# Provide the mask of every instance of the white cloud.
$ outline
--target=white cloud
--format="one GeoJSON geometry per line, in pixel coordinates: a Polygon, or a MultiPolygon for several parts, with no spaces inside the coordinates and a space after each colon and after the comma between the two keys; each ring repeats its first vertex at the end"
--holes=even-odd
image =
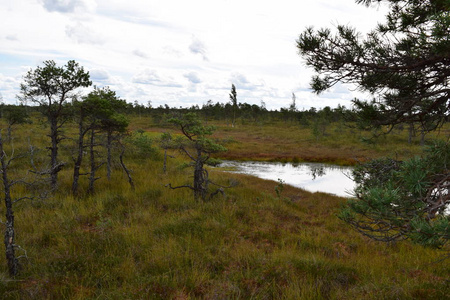
{"type": "Polygon", "coordinates": [[[190,72],[185,74],[184,73],[184,77],[188,79],[190,83],[197,84],[202,82],[202,81],[199,76],[198,73],[194,72],[190,72]]]}
{"type": "Polygon", "coordinates": [[[144,59],[148,58],[148,55],[144,52],[138,49],[135,49],[132,53],[136,56],[141,57],[139,58],[144,58],[144,59]]]}
{"type": "Polygon", "coordinates": [[[132,82],[136,83],[145,84],[149,84],[160,83],[161,81],[160,77],[159,76],[155,70],[151,70],[147,69],[142,72],[138,74],[137,74],[133,77],[132,82]]]}
{"type": "Polygon", "coordinates": [[[0,90],[4,98],[13,99],[19,88],[23,71],[41,65],[43,60],[52,59],[61,65],[73,58],[90,71],[95,84],[108,85],[126,100],[146,103],[150,99],[155,107],[165,103],[172,105],[188,105],[205,103],[210,99],[214,102],[227,102],[232,82],[238,88],[238,101],[259,104],[263,100],[270,109],[288,106],[291,100],[291,93],[295,92],[299,103],[305,103],[318,106],[346,101],[353,98],[355,93],[338,87],[317,97],[307,89],[312,72],[304,66],[295,46],[295,40],[307,25],[332,27],[336,23],[353,25],[359,30],[373,28],[379,20],[380,11],[355,4],[353,0],[331,0],[279,1],[195,0],[189,1],[173,0],[159,1],[137,0],[15,0],[2,3],[0,18],[7,26],[0,26],[0,69],[4,76],[12,78],[17,82],[2,83],[0,90]]]}
{"type": "Polygon", "coordinates": [[[162,87],[176,87],[174,88],[182,87],[182,85],[178,83],[171,78],[167,77],[163,78],[160,76],[156,70],[145,69],[145,70],[133,76],[132,81],[134,83],[152,85],[162,87]]]}
{"type": "Polygon", "coordinates": [[[13,34],[11,35],[7,35],[5,38],[10,41],[17,41],[19,40],[17,36],[18,35],[13,34]]]}
{"type": "Polygon", "coordinates": [[[162,48],[164,54],[168,54],[167,55],[179,58],[182,57],[182,52],[171,46],[170,46],[167,45],[162,48]]]}
{"type": "Polygon", "coordinates": [[[254,83],[250,82],[246,76],[240,73],[236,72],[232,74],[230,79],[231,83],[235,85],[237,89],[241,89],[251,91],[255,91],[259,90],[263,87],[263,83],[254,83]]]}
{"type": "Polygon", "coordinates": [[[51,12],[70,13],[84,11],[93,10],[95,7],[95,0],[42,0],[43,7],[48,11],[51,12]]]}
{"type": "Polygon", "coordinates": [[[3,103],[9,104],[13,104],[17,103],[17,98],[16,96],[19,92],[20,84],[21,80],[17,77],[7,76],[1,73],[0,74],[0,94],[2,98],[3,103]]]}
{"type": "Polygon", "coordinates": [[[105,39],[99,34],[94,31],[93,29],[88,27],[84,25],[80,22],[78,22],[74,25],[70,25],[66,26],[66,28],[65,32],[67,36],[78,43],[87,44],[100,45],[105,43],[105,39]]]}
{"type": "Polygon", "coordinates": [[[194,54],[198,54],[204,59],[202,60],[208,61],[207,52],[206,47],[203,42],[194,36],[192,37],[192,41],[189,47],[189,50],[194,54]]]}
{"type": "Polygon", "coordinates": [[[89,71],[90,77],[92,81],[105,81],[110,79],[110,75],[109,74],[106,70],[100,69],[93,69],[89,71]]]}

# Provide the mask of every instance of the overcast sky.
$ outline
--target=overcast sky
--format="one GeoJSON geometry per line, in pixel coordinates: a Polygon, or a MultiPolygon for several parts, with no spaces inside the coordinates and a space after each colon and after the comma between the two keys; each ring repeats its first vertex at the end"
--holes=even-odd
{"type": "Polygon", "coordinates": [[[55,60],[60,66],[73,59],[90,72],[92,82],[98,86],[109,86],[122,98],[132,103],[136,100],[145,105],[151,100],[152,106],[167,104],[171,107],[201,105],[209,101],[227,103],[232,83],[236,85],[238,101],[260,105],[262,100],[270,110],[289,106],[294,92],[299,109],[314,107],[345,105],[349,107],[350,101],[358,94],[343,86],[338,86],[319,96],[312,94],[308,86],[312,72],[304,64],[297,52],[296,40],[301,32],[308,26],[333,28],[338,24],[352,25],[362,32],[367,32],[383,19],[387,9],[380,7],[369,8],[356,4],[354,0],[134,0],[0,0],[0,92],[5,103],[15,103],[23,75],[46,60],[55,60]]]}

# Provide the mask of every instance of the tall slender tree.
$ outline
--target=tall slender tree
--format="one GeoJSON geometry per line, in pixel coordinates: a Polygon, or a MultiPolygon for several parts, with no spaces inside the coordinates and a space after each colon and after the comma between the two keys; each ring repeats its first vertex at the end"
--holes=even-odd
{"type": "Polygon", "coordinates": [[[2,176],[1,179],[3,186],[3,193],[6,211],[6,217],[4,239],[6,258],[8,265],[8,269],[10,276],[15,276],[18,272],[18,261],[16,257],[15,250],[15,228],[14,221],[13,200],[11,194],[11,189],[14,183],[14,181],[10,179],[8,172],[9,166],[12,160],[7,158],[4,149],[4,143],[0,133],[0,172],[2,176]]]}
{"type": "Polygon", "coordinates": [[[292,112],[297,112],[296,100],[296,96],[295,93],[292,93],[292,101],[289,107],[289,111],[292,112]]]}
{"type": "Polygon", "coordinates": [[[235,125],[236,119],[236,112],[238,107],[237,98],[237,94],[236,89],[234,84],[232,84],[230,96],[230,99],[232,107],[232,115],[233,113],[232,120],[232,127],[236,126],[235,125]]]}
{"type": "Polygon", "coordinates": [[[57,183],[57,176],[65,163],[59,161],[58,156],[58,151],[59,145],[63,138],[61,134],[61,128],[68,119],[69,114],[65,108],[65,104],[74,99],[79,88],[87,87],[91,85],[89,74],[78,63],[73,60],[68,61],[66,65],[60,67],[52,60],[44,61],[44,66],[29,71],[23,78],[24,82],[21,85],[21,94],[19,98],[24,101],[29,100],[37,104],[50,125],[50,131],[49,136],[52,144],[47,148],[50,150],[50,167],[49,171],[52,187],[56,189],[57,183]]]}
{"type": "Polygon", "coordinates": [[[87,95],[84,100],[75,104],[75,110],[77,111],[79,131],[79,135],[77,143],[77,154],[75,159],[72,192],[77,193],[80,170],[85,148],[89,148],[90,165],[89,180],[89,193],[94,193],[94,182],[98,179],[95,174],[99,167],[105,163],[98,163],[96,159],[97,153],[96,148],[100,145],[97,134],[102,132],[106,134],[106,142],[104,143],[106,150],[107,177],[109,180],[111,176],[112,156],[112,145],[116,133],[123,133],[126,129],[129,122],[120,111],[126,107],[126,102],[118,98],[115,92],[106,87],[100,88],[95,87],[94,90],[87,95]],[[89,133],[89,142],[85,144],[85,136],[89,133]]]}

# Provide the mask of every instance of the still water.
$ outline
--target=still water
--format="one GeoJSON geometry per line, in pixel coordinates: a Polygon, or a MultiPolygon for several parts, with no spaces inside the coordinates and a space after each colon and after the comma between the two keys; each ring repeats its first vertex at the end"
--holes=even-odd
{"type": "Polygon", "coordinates": [[[225,161],[219,166],[226,168],[230,172],[252,175],[264,179],[273,180],[277,182],[280,178],[284,183],[313,192],[323,192],[345,197],[350,197],[355,185],[351,177],[352,168],[318,163],[301,163],[297,164],[287,163],[261,162],[251,162],[225,161]]]}

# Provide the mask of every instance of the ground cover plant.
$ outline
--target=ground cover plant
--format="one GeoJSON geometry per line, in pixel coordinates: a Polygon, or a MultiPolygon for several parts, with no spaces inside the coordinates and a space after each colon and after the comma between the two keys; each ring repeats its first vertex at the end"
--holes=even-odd
{"type": "MultiPolygon", "coordinates": [[[[407,144],[408,134],[406,129],[393,131],[388,135],[382,135],[374,137],[372,132],[359,130],[344,125],[333,123],[329,124],[329,133],[318,141],[311,135],[310,128],[280,121],[262,125],[252,124],[240,125],[239,130],[232,130],[227,125],[217,126],[216,137],[225,142],[229,151],[219,155],[225,159],[236,159],[289,161],[294,162],[303,161],[332,163],[344,165],[351,165],[379,157],[392,155],[399,159],[403,159],[421,153],[422,147],[419,143],[407,144]]],[[[429,139],[437,138],[444,139],[450,133],[448,125],[439,131],[429,134],[429,139]]]]}
{"type": "Polygon", "coordinates": [[[321,93],[339,83],[350,83],[373,96],[371,101],[355,99],[350,110],[344,107],[298,110],[295,93],[289,107],[274,111],[267,110],[262,100],[260,105],[242,103],[233,83],[228,103],[208,103],[190,108],[150,107],[127,103],[106,86],[83,96],[78,91],[91,85],[88,73],[73,60],[60,68],[51,60],[25,74],[19,97],[24,104],[19,108],[0,104],[0,138],[0,169],[4,205],[0,209],[6,259],[0,266],[0,294],[3,299],[411,299],[446,299],[450,293],[449,244],[449,216],[443,213],[449,206],[449,42],[450,8],[448,0],[356,0],[360,4],[387,3],[390,10],[385,21],[364,37],[348,25],[338,25],[335,30],[306,28],[297,41],[298,52],[315,73],[310,84],[315,93],[321,93]],[[210,166],[211,158],[272,160],[285,162],[316,161],[359,166],[353,172],[357,185],[351,201],[323,193],[310,193],[288,186],[281,180],[275,182],[229,173],[210,166]],[[212,182],[217,186],[234,188],[211,191],[212,182]],[[28,183],[31,177],[39,184],[28,183]],[[37,106],[26,106],[28,100],[37,106]]]}
{"type": "MultiPolygon", "coordinates": [[[[163,149],[157,149],[162,131],[178,134],[172,127],[162,127],[150,117],[131,117],[130,128],[136,129],[129,137],[128,151],[123,155],[135,181],[135,189],[127,182],[127,173],[115,162],[109,182],[106,168],[99,168],[96,192],[92,195],[85,193],[89,183],[88,177],[81,177],[79,182],[80,192],[75,198],[71,192],[72,180],[71,157],[72,143],[68,138],[62,141],[60,157],[69,164],[59,172],[59,188],[52,198],[30,201],[22,201],[15,204],[16,243],[26,250],[26,257],[20,258],[21,269],[17,277],[9,277],[5,259],[0,260],[0,293],[4,299],[293,299],[444,299],[450,292],[448,262],[442,260],[444,252],[426,248],[406,242],[388,244],[378,243],[358,234],[337,217],[344,199],[321,193],[309,193],[286,185],[279,189],[279,183],[233,174],[223,173],[213,168],[208,168],[210,179],[224,186],[234,182],[234,187],[208,201],[196,201],[188,189],[169,190],[165,184],[182,185],[192,182],[192,170],[186,167],[187,160],[174,150],[163,171],[163,149]]],[[[273,123],[257,131],[253,125],[237,123],[233,128],[220,123],[214,138],[245,156],[245,149],[256,147],[263,153],[277,153],[264,136],[275,136],[274,132],[284,132],[285,123],[273,123]]],[[[27,149],[30,142],[43,151],[41,160],[45,160],[45,130],[34,115],[32,124],[23,124],[13,130],[13,144],[16,151],[27,149]]],[[[285,154],[273,155],[271,159],[307,159],[301,155],[313,146],[319,155],[331,148],[324,139],[318,141],[305,130],[305,142],[287,144],[285,154]]],[[[408,145],[406,131],[389,141],[396,148],[415,152],[417,145],[408,145]]],[[[27,163],[14,166],[17,173],[29,170],[27,163]]],[[[64,133],[76,136],[77,128],[68,126],[64,133]]],[[[279,141],[295,136],[295,132],[279,136],[279,141]]],[[[375,156],[390,150],[374,150],[371,155],[375,156]]],[[[26,187],[16,191],[16,195],[27,192],[26,187]]],[[[370,149],[370,145],[364,144],[357,149],[370,149]]],[[[6,214],[2,205],[0,212],[2,216],[6,214]]]]}

